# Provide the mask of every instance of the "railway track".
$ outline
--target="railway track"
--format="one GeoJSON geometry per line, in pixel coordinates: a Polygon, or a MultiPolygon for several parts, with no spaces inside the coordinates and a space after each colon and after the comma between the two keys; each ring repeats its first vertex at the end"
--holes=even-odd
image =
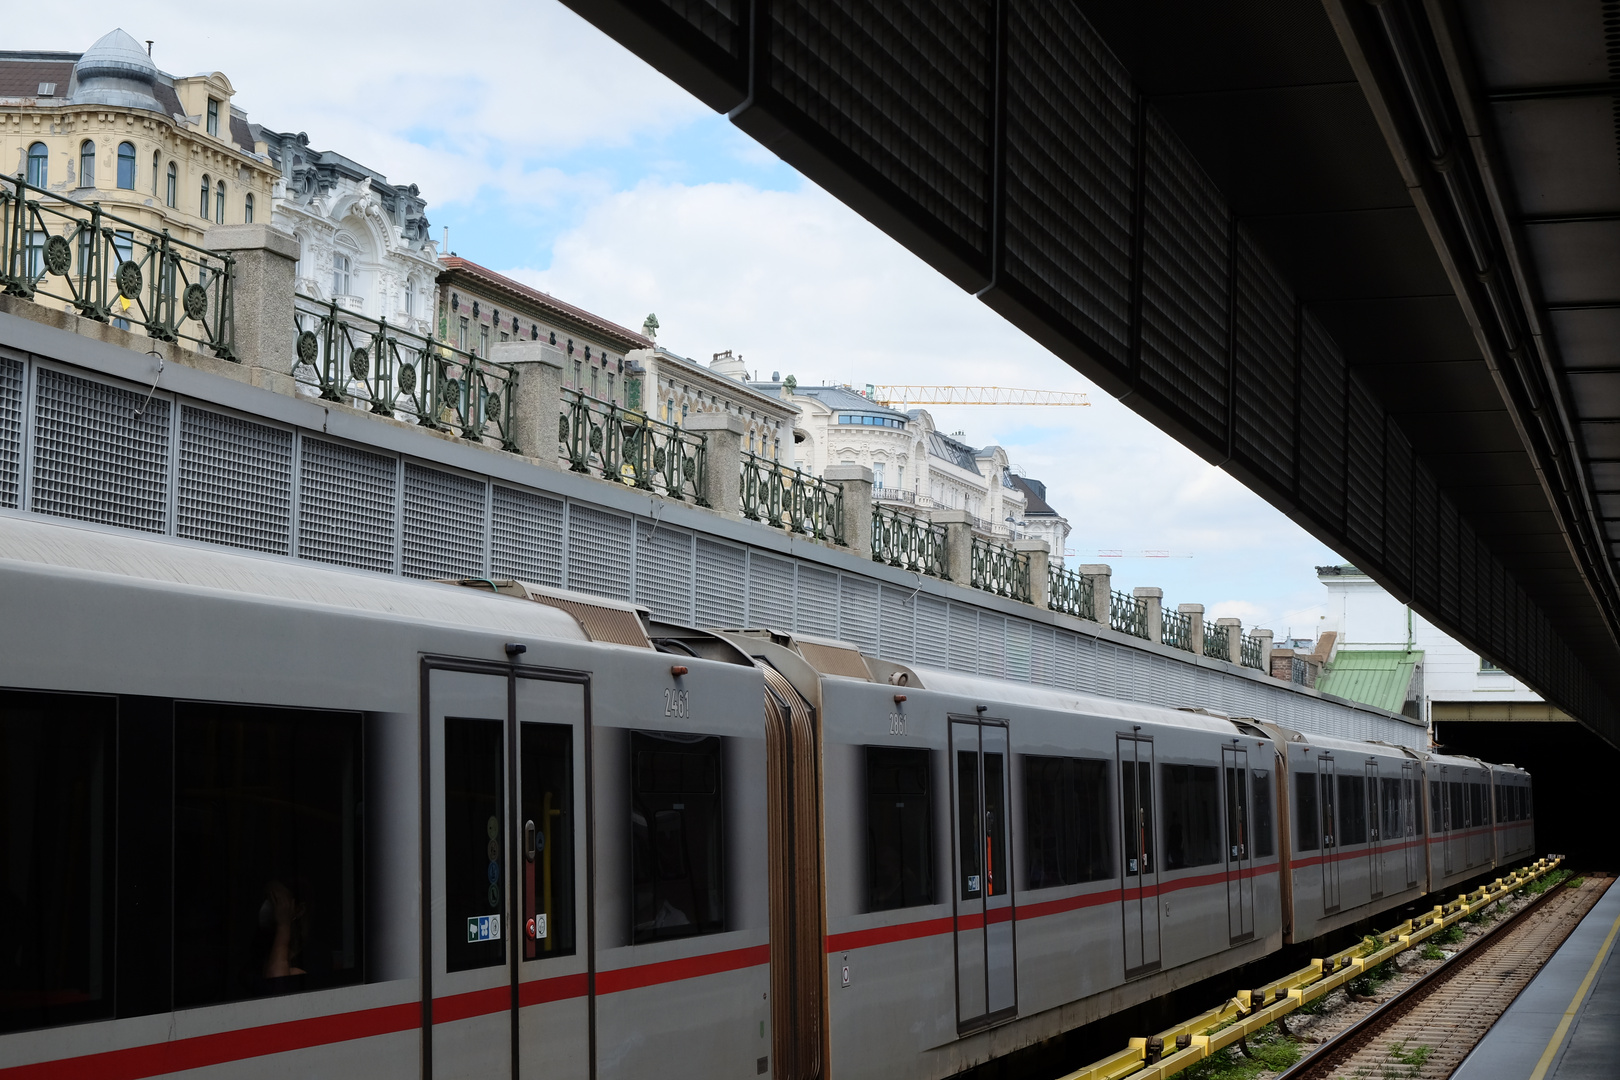
{"type": "Polygon", "coordinates": [[[1578,888],[1555,887],[1485,933],[1449,962],[1424,976],[1276,1078],[1282,1080],[1359,1080],[1366,1077],[1405,1080],[1443,1080],[1450,1075],[1562,943],[1612,882],[1611,877],[1591,875],[1578,888]]]}

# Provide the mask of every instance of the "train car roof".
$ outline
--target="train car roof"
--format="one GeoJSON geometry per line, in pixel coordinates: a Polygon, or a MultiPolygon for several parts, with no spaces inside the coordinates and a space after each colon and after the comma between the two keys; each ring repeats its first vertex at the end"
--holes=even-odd
{"type": "Polygon", "coordinates": [[[70,524],[0,516],[0,569],[64,571],[140,580],[169,585],[324,606],[431,623],[466,626],[494,632],[508,631],[537,637],[589,641],[579,621],[562,610],[521,599],[428,582],[408,581],[381,575],[175,542],[167,539],[134,536],[70,524]]]}
{"type": "Polygon", "coordinates": [[[1281,736],[1279,741],[1291,744],[1302,744],[1309,747],[1365,755],[1372,755],[1401,758],[1411,756],[1407,748],[1380,741],[1351,739],[1301,731],[1270,722],[1259,722],[1266,728],[1281,736]]]}

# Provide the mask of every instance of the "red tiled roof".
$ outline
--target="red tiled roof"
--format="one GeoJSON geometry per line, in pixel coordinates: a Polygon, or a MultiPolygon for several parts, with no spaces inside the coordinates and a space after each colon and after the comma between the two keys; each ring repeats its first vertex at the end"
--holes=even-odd
{"type": "Polygon", "coordinates": [[[629,329],[460,257],[452,256],[440,259],[444,271],[440,277],[440,281],[453,280],[452,275],[461,274],[480,284],[503,291],[559,316],[584,324],[613,339],[627,351],[651,347],[654,343],[643,334],[629,329]]]}

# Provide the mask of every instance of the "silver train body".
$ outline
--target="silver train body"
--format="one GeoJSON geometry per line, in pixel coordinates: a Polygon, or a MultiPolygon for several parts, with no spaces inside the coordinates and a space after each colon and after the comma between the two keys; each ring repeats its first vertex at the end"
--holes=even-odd
{"type": "Polygon", "coordinates": [[[1300,734],[1263,721],[1150,707],[882,661],[843,644],[758,630],[702,630],[662,625],[626,605],[503,582],[415,583],[53,523],[0,516],[0,838],[6,902],[38,935],[0,959],[0,1080],[87,1076],[544,1078],[715,1077],[941,1077],[1531,855],[1530,777],[1513,767],[1300,734]]]}

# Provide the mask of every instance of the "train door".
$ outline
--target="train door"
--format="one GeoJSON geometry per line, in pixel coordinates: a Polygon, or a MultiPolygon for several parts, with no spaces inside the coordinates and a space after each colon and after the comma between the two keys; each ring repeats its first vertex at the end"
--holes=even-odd
{"type": "Polygon", "coordinates": [[[1122,830],[1123,887],[1122,898],[1126,977],[1157,971],[1160,965],[1160,937],[1157,852],[1155,839],[1153,804],[1154,748],[1151,738],[1124,736],[1116,738],[1120,780],[1120,819],[1122,830]]]}
{"type": "Polygon", "coordinates": [[[1334,760],[1329,756],[1324,755],[1318,758],[1318,775],[1320,791],[1322,843],[1323,907],[1324,915],[1338,911],[1340,906],[1339,875],[1339,865],[1336,856],[1336,793],[1334,760]]]}
{"type": "Polygon", "coordinates": [[[428,766],[424,773],[424,925],[425,1053],[431,1080],[590,1076],[592,1018],[589,995],[589,936],[574,915],[587,910],[588,898],[581,825],[585,817],[585,688],[582,680],[557,682],[519,678],[510,670],[468,664],[466,668],[433,667],[427,672],[423,741],[428,766]]]}
{"type": "Polygon", "coordinates": [[[1455,863],[1451,834],[1454,827],[1453,815],[1455,808],[1452,790],[1454,785],[1449,782],[1449,766],[1442,766],[1441,771],[1442,778],[1439,788],[1441,799],[1441,806],[1443,865],[1444,875],[1449,876],[1455,872],[1455,863]]]}
{"type": "Polygon", "coordinates": [[[1222,750],[1226,793],[1226,823],[1227,833],[1226,872],[1230,942],[1235,943],[1251,938],[1254,932],[1253,883],[1250,796],[1246,750],[1226,748],[1222,750]]]}
{"type": "Polygon", "coordinates": [[[1417,841],[1420,824],[1418,815],[1421,811],[1416,795],[1418,791],[1413,762],[1403,762],[1401,768],[1401,806],[1402,840],[1404,853],[1405,883],[1408,888],[1418,885],[1422,867],[1422,847],[1417,841]]]}
{"type": "Polygon", "coordinates": [[[1369,868],[1371,897],[1376,900],[1384,894],[1383,840],[1382,833],[1383,820],[1379,763],[1375,759],[1364,764],[1367,808],[1369,868]]]}
{"type": "Polygon", "coordinates": [[[1013,876],[1011,842],[1008,731],[1004,722],[955,720],[951,723],[953,828],[956,880],[953,889],[959,1031],[980,1027],[1016,1013],[1013,876]]]}

